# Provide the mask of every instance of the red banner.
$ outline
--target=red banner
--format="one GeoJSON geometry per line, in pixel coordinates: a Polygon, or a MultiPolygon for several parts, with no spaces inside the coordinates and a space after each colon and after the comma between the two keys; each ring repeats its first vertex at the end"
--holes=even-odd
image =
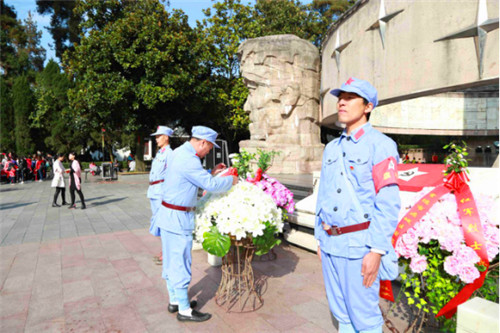
{"type": "Polygon", "coordinates": [[[398,164],[398,184],[401,191],[417,192],[421,190],[425,187],[434,187],[443,184],[444,177],[445,165],[441,164],[398,164]]]}
{"type": "Polygon", "coordinates": [[[462,185],[460,191],[455,191],[455,195],[456,199],[459,216],[461,218],[465,241],[467,246],[472,247],[481,259],[479,264],[487,267],[474,282],[467,285],[452,299],[438,312],[437,317],[443,315],[449,319],[456,313],[458,306],[468,300],[474,291],[483,285],[489,263],[486,249],[486,245],[478,211],[471,190],[465,182],[465,186],[462,185]]]}

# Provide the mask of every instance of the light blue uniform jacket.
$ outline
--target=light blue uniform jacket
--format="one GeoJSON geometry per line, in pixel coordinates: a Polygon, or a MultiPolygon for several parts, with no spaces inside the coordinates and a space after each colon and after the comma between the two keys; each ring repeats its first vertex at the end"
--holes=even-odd
{"type": "Polygon", "coordinates": [[[392,156],[397,162],[399,158],[396,143],[391,139],[373,128],[369,122],[347,136],[345,130],[340,138],[336,138],[327,145],[324,151],[316,211],[315,237],[319,242],[321,250],[331,255],[353,259],[362,258],[371,248],[380,250],[395,256],[394,250],[391,244],[391,238],[397,225],[400,205],[399,189],[397,185],[384,186],[376,194],[372,173],[373,167],[392,156]],[[371,221],[369,229],[336,236],[330,236],[322,229],[321,220],[327,224],[340,227],[371,221]],[[343,172],[347,173],[348,178],[360,203],[362,211],[357,210],[346,184],[343,172]],[[345,169],[341,166],[341,159],[344,163],[345,169]]]}
{"type": "MultiPolygon", "coordinates": [[[[211,192],[224,192],[228,190],[232,187],[232,177],[214,177],[203,168],[200,159],[196,154],[194,147],[188,141],[181,146],[174,150],[167,160],[167,167],[165,181],[161,184],[162,188],[162,200],[167,203],[174,205],[188,207],[192,207],[196,206],[198,187],[211,192]]],[[[167,208],[162,205],[155,217],[155,226],[172,233],[184,235],[191,235],[194,228],[194,212],[187,212],[175,210],[167,208]]]]}
{"type": "MultiPolygon", "coordinates": [[[[164,147],[158,151],[152,163],[149,178],[149,183],[164,179],[166,173],[168,156],[173,152],[169,145],[164,147]]],[[[161,199],[162,195],[161,191],[162,189],[161,183],[159,183],[154,185],[150,185],[147,192],[147,197],[151,199],[161,199]]]]}

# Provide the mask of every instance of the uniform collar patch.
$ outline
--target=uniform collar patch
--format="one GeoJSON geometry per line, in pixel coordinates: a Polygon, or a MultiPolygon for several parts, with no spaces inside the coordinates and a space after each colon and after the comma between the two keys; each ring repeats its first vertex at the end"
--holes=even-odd
{"type": "Polygon", "coordinates": [[[354,135],[354,138],[357,140],[359,140],[361,136],[365,134],[365,132],[363,128],[361,128],[361,129],[357,131],[354,135]]]}

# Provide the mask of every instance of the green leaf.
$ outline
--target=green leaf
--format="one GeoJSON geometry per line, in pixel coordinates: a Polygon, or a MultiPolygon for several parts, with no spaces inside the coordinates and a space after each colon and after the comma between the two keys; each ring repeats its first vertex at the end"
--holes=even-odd
{"type": "Polygon", "coordinates": [[[212,226],[210,231],[204,233],[203,236],[204,240],[202,244],[205,251],[213,255],[220,257],[222,257],[227,254],[229,250],[231,245],[231,241],[229,236],[220,233],[216,226],[212,226]]]}
{"type": "Polygon", "coordinates": [[[276,227],[271,225],[269,222],[265,222],[266,226],[263,235],[253,238],[253,243],[256,247],[255,255],[262,255],[267,253],[275,246],[279,245],[282,240],[276,239],[275,234],[277,231],[276,227]]]}
{"type": "Polygon", "coordinates": [[[487,271],[486,270],[487,268],[483,265],[476,265],[477,269],[481,272],[487,271]]]}

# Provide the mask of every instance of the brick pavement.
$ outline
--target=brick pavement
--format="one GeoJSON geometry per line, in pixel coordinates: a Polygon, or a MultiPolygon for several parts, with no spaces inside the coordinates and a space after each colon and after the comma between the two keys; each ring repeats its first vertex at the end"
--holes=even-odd
{"type": "MultiPolygon", "coordinates": [[[[53,191],[48,182],[0,186],[0,332],[271,332],[336,332],[325,297],[320,263],[313,253],[285,244],[276,249],[277,260],[264,262],[253,261],[254,272],[262,290],[264,304],[257,312],[242,314],[227,312],[215,304],[214,297],[221,276],[220,268],[208,266],[206,253],[201,250],[193,251],[192,280],[189,291],[191,297],[198,300],[201,311],[213,313],[213,318],[204,324],[179,323],[174,316],[166,311],[168,300],[164,282],[160,277],[161,268],[151,261],[160,248],[159,240],[148,233],[150,213],[146,194],[148,175],[123,176],[115,182],[98,182],[95,177],[90,183],[83,183],[83,190],[87,203],[87,210],[51,207],[53,191]]],[[[404,328],[409,317],[403,311],[397,311],[392,318],[397,327],[404,328]]]]}

